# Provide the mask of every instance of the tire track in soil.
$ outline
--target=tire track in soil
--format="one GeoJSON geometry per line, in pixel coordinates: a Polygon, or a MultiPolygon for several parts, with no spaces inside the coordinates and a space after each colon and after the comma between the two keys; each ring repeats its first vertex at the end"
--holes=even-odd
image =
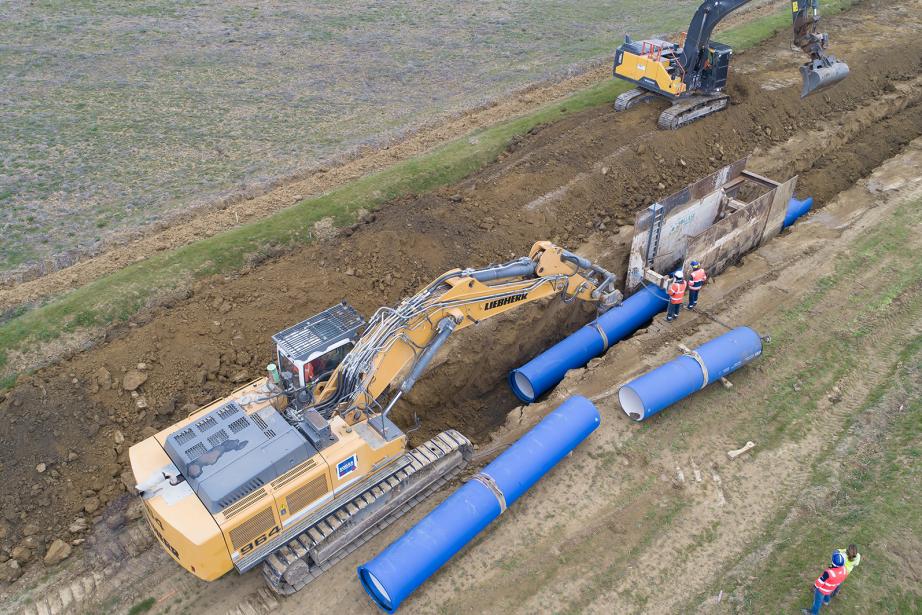
{"type": "MultiPolygon", "coordinates": [[[[367,314],[380,304],[393,303],[444,269],[503,260],[526,251],[534,239],[547,238],[576,247],[599,232],[629,223],[639,207],[758,147],[769,148],[815,127],[824,118],[846,117],[919,74],[922,46],[904,20],[885,49],[860,40],[862,62],[852,62],[852,77],[831,96],[804,110],[793,87],[763,93],[745,76],[737,78],[733,94],[737,102],[727,112],[674,133],[659,132],[625,150],[624,141],[649,132],[658,110],[653,106],[618,115],[604,108],[590,110],[538,131],[512,146],[498,163],[450,189],[397,202],[370,215],[359,228],[236,276],[197,284],[191,297],[111,333],[107,344],[25,378],[0,403],[0,410],[9,420],[0,427],[3,472],[25,477],[24,484],[0,486],[0,504],[8,534],[0,546],[10,548],[22,538],[24,522],[43,521],[38,533],[40,544],[64,533],[88,497],[100,498],[107,515],[94,515],[98,525],[128,505],[120,475],[126,467],[126,445],[176,420],[185,404],[202,404],[228,392],[238,371],[254,377],[270,358],[269,334],[344,297],[367,314]],[[116,386],[109,386],[101,370],[107,370],[113,382],[138,362],[146,362],[150,376],[141,391],[150,408],[139,411],[133,399],[116,386]],[[568,183],[579,172],[586,175],[549,206],[534,212],[523,211],[526,204],[568,183]],[[35,466],[44,462],[58,474],[36,475],[35,466]],[[596,164],[604,159],[611,162],[606,174],[596,164]],[[899,43],[900,57],[888,52],[899,43]],[[39,509],[50,513],[38,519],[39,509]]],[[[516,403],[502,382],[508,369],[587,319],[587,312],[567,313],[557,304],[547,310],[537,308],[480,327],[453,341],[454,347],[418,386],[397,418],[405,420],[420,408],[427,427],[420,437],[449,425],[479,434],[481,442],[516,403]],[[483,349],[503,347],[502,354],[483,349]]],[[[899,149],[918,124],[895,122],[910,127],[899,139],[871,139],[872,152],[859,136],[883,124],[875,124],[836,149],[875,165],[899,149]]],[[[821,191],[829,182],[805,158],[802,181],[821,191]]],[[[835,35],[845,58],[850,44],[846,31],[835,35]]],[[[851,167],[843,174],[856,181],[865,167],[851,167]]],[[[765,45],[777,45],[785,38],[780,36],[765,45]]],[[[615,258],[605,264],[621,270],[615,258]]],[[[623,245],[612,250],[623,257],[623,245]]]]}

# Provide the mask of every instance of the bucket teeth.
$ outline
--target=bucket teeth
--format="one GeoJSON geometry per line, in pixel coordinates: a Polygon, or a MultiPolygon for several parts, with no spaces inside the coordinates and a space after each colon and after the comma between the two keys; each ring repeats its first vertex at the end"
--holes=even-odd
{"type": "Polygon", "coordinates": [[[849,73],[849,67],[845,62],[839,61],[832,56],[815,60],[800,67],[803,83],[801,99],[816,92],[835,85],[847,77],[849,73]]]}

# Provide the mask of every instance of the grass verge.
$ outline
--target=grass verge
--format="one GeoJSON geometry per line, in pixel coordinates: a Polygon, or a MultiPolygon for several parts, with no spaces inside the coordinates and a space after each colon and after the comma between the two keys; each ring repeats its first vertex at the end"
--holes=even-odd
{"type": "MultiPolygon", "coordinates": [[[[570,114],[599,105],[611,103],[618,94],[629,88],[626,82],[610,80],[580,91],[562,101],[545,106],[533,112],[478,131],[382,171],[362,178],[321,196],[308,199],[270,217],[147,259],[104,277],[45,304],[11,318],[0,324],[0,390],[13,384],[17,373],[35,366],[9,360],[11,356],[52,341],[64,334],[87,328],[104,327],[125,321],[161,297],[189,284],[194,279],[238,270],[251,258],[272,248],[291,247],[312,241],[314,223],[331,216],[339,226],[352,223],[359,209],[371,209],[399,196],[428,191],[460,180],[495,160],[513,138],[539,125],[555,122],[570,114]]],[[[789,15],[786,11],[758,18],[722,32],[719,38],[738,50],[748,49],[788,25],[789,15]]],[[[843,10],[852,4],[852,0],[842,0],[824,5],[824,13],[829,14],[843,10]]]]}
{"type": "Polygon", "coordinates": [[[827,496],[813,501],[820,514],[805,516],[768,537],[779,545],[762,564],[757,583],[750,584],[745,593],[745,605],[773,605],[766,612],[777,609],[793,612],[811,602],[810,585],[826,565],[833,548],[843,548],[850,542],[857,543],[863,560],[847,580],[835,605],[836,613],[909,613],[922,611],[922,591],[918,576],[913,577],[922,531],[922,479],[922,386],[919,367],[922,362],[922,337],[917,337],[900,354],[892,377],[870,394],[862,414],[873,411],[887,416],[886,432],[879,443],[871,444],[856,438],[843,457],[839,472],[830,472],[830,463],[821,461],[813,470],[813,481],[827,496]]]}
{"type": "Polygon", "coordinates": [[[906,233],[920,224],[921,201],[903,203],[882,224],[853,245],[835,264],[835,274],[818,279],[816,287],[795,309],[785,311],[773,336],[779,344],[794,344],[816,326],[809,309],[827,301],[833,290],[850,284],[859,269],[878,272],[885,284],[873,290],[853,289],[851,312],[843,308],[842,328],[827,331],[821,344],[812,336],[812,349],[797,348],[788,355],[810,357],[803,363],[793,362],[796,374],[778,374],[779,386],[755,413],[753,423],[764,427],[759,449],[770,448],[799,437],[817,418],[818,403],[836,382],[867,365],[878,373],[877,382],[848,416],[828,422],[829,437],[812,461],[802,495],[781,507],[758,537],[742,550],[740,558],[715,575],[718,581],[686,603],[684,610],[693,610],[721,592],[729,591],[742,613],[795,613],[812,602],[811,584],[827,564],[833,549],[856,543],[862,555],[862,565],[850,576],[833,606],[835,613],[905,613],[922,611],[922,578],[915,563],[922,539],[922,475],[922,338],[914,324],[919,322],[918,282],[922,277],[922,266],[906,247],[906,233]],[[886,343],[880,343],[887,326],[900,331],[886,343]],[[753,564],[750,553],[764,553],[753,564]]]}

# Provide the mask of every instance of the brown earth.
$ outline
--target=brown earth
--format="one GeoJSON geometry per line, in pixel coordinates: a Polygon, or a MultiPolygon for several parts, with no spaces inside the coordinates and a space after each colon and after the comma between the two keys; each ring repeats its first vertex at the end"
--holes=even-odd
{"type": "MultiPolygon", "coordinates": [[[[797,57],[775,52],[787,42],[786,33],[739,57],[731,91],[735,103],[728,111],[673,133],[655,130],[656,105],[617,115],[607,107],[590,110],[521,138],[497,163],[452,188],[393,203],[368,216],[363,226],[241,274],[198,284],[191,297],[110,334],[106,344],[21,380],[0,404],[0,461],[4,475],[24,478],[0,484],[0,507],[6,532],[0,527],[0,552],[7,553],[34,529],[39,554],[79,516],[114,526],[122,520],[128,497],[120,476],[127,468],[126,447],[152,431],[172,423],[191,407],[223,395],[237,386],[233,381],[258,376],[271,357],[270,334],[345,298],[366,314],[382,304],[393,304],[445,269],[500,261],[525,253],[533,241],[545,238],[595,254],[614,271],[623,271],[626,229],[638,209],[731,161],[754,152],[753,169],[778,178],[800,173],[799,194],[816,196],[819,206],[897,153],[921,133],[922,51],[917,22],[905,18],[904,8],[919,9],[918,1],[908,0],[896,7],[867,3],[827,23],[839,55],[848,59],[852,76],[836,89],[801,102],[796,85],[764,90],[746,69],[770,55],[779,73],[796,71],[797,57]],[[136,390],[149,407],[143,408],[119,383],[140,362],[149,378],[136,390]],[[887,41],[879,37],[878,21],[886,10],[894,12],[887,41]]],[[[424,422],[418,437],[452,426],[484,443],[516,404],[504,383],[508,370],[587,319],[587,311],[555,303],[550,309],[531,308],[460,335],[395,415],[406,426],[414,410],[424,422]]],[[[109,540],[105,531],[89,537],[96,552],[109,540]]]]}

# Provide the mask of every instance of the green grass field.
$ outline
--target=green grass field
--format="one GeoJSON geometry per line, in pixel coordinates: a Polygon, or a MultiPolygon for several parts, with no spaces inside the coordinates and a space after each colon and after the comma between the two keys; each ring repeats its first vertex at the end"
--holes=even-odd
{"type": "MultiPolygon", "coordinates": [[[[816,424],[818,404],[832,387],[864,369],[875,370],[881,382],[861,397],[855,411],[828,425],[829,437],[812,464],[804,495],[779,512],[743,556],[771,547],[752,569],[737,561],[720,575],[720,583],[687,603],[689,609],[733,585],[741,588],[742,611],[757,613],[795,613],[812,602],[811,584],[827,565],[833,549],[856,543],[862,555],[861,565],[849,576],[830,613],[914,613],[922,610],[922,593],[915,561],[922,546],[922,413],[922,337],[916,324],[922,316],[917,296],[922,264],[905,248],[907,235],[922,222],[922,201],[903,203],[892,215],[837,260],[834,274],[822,278],[798,306],[787,311],[772,332],[773,342],[765,356],[773,357],[781,346],[787,356],[810,357],[802,363],[786,362],[784,370],[771,370],[777,384],[753,418],[752,424],[760,426],[759,451],[800,439],[808,426],[816,424]],[[883,289],[854,288],[850,299],[854,306],[836,330],[818,334],[810,310],[825,303],[831,294],[848,287],[859,269],[886,271],[883,289]],[[883,332],[891,324],[897,332],[883,332]]],[[[737,440],[751,433],[751,425],[738,430],[737,440]]]]}

